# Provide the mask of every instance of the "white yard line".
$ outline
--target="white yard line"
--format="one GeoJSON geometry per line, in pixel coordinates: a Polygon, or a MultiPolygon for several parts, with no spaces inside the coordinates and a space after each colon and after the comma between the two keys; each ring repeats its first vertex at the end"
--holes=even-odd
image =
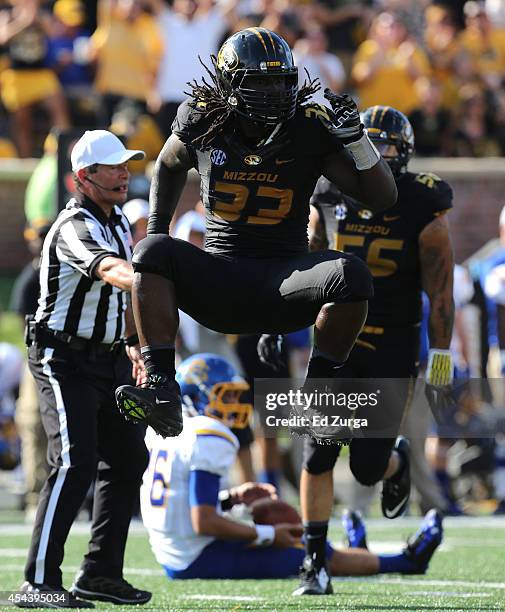
{"type": "MultiPolygon", "coordinates": [[[[31,535],[33,530],[33,525],[16,523],[12,524],[7,523],[5,524],[0,524],[0,536],[16,536],[31,535]]],[[[72,526],[70,534],[79,535],[90,535],[91,523],[87,522],[85,523],[76,523],[72,526]]],[[[147,531],[141,522],[135,521],[130,525],[129,534],[130,536],[147,535],[147,531]]]]}
{"type": "MultiPolygon", "coordinates": [[[[405,547],[405,541],[369,540],[368,545],[370,550],[375,554],[389,554],[400,553],[405,547]]],[[[441,552],[452,552],[454,549],[452,538],[447,538],[437,549],[437,554],[441,552]]],[[[336,547],[339,549],[343,548],[336,542],[336,547]]],[[[503,546],[502,542],[501,546],[503,546]]]]}
{"type": "Polygon", "coordinates": [[[415,596],[443,597],[452,597],[465,598],[490,597],[493,595],[490,593],[485,593],[481,592],[473,593],[460,593],[456,591],[413,591],[405,594],[415,596]]]}
{"type": "Polygon", "coordinates": [[[262,601],[266,601],[266,599],[262,597],[252,596],[215,595],[197,594],[195,595],[187,595],[184,597],[185,599],[200,600],[213,600],[222,601],[224,600],[241,602],[262,601]]]}
{"type": "MultiPolygon", "coordinates": [[[[443,521],[444,527],[449,528],[480,528],[505,529],[505,516],[482,516],[474,517],[466,516],[464,517],[446,517],[443,521]]],[[[422,521],[422,517],[402,517],[393,521],[385,518],[366,518],[365,522],[367,529],[389,529],[397,531],[399,528],[408,527],[412,527],[417,528],[422,521]]],[[[331,518],[330,524],[335,527],[342,528],[340,517],[331,518]]]]}
{"type": "Polygon", "coordinates": [[[481,588],[505,590],[505,582],[466,581],[458,580],[432,580],[412,579],[397,577],[399,578],[387,578],[382,575],[381,576],[361,577],[348,577],[342,578],[334,577],[333,580],[337,582],[375,582],[379,584],[402,585],[438,586],[446,586],[472,588],[481,588]]]}

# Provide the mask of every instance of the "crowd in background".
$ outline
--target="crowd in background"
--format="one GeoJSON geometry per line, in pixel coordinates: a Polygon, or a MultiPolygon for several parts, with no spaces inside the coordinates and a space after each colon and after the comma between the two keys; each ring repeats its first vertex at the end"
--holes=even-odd
{"type": "MultiPolygon", "coordinates": [[[[199,58],[209,66],[210,58],[228,34],[248,26],[263,26],[279,32],[292,45],[302,82],[308,74],[319,78],[323,87],[352,92],[362,109],[375,104],[391,105],[409,115],[415,130],[419,156],[500,156],[505,150],[505,2],[501,0],[360,0],[172,0],[38,0],[0,0],[0,156],[41,156],[43,140],[50,126],[61,129],[72,127],[106,127],[134,141],[153,158],[169,132],[178,104],[183,100],[187,82],[205,74],[199,58]]],[[[320,92],[318,102],[325,102],[320,92]]]]}
{"type": "MultiPolygon", "coordinates": [[[[308,74],[336,92],[351,91],[362,109],[375,104],[391,105],[407,114],[414,128],[418,156],[489,156],[505,154],[505,0],[470,1],[450,0],[318,0],[172,0],[74,0],[0,0],[0,157],[41,157],[26,191],[27,240],[35,257],[19,278],[10,309],[21,315],[33,314],[37,299],[38,257],[42,238],[56,215],[57,163],[57,130],[107,127],[125,139],[128,148],[146,150],[146,160],[129,164],[133,175],[125,211],[133,228],[135,242],[145,236],[148,207],[149,180],[145,174],[147,164],[157,157],[190,81],[204,76],[211,57],[229,33],[251,26],[263,26],[279,32],[293,48],[302,83],[308,74]]],[[[458,500],[496,498],[498,512],[505,513],[505,419],[501,406],[505,405],[505,393],[490,386],[468,392],[459,419],[464,447],[451,444],[441,460],[440,449],[432,451],[431,464],[455,515],[461,510],[458,500]],[[490,405],[501,424],[495,440],[487,428],[490,405]]],[[[456,361],[466,377],[504,376],[505,366],[494,367],[486,349],[499,351],[505,341],[505,212],[500,221],[503,237],[483,259],[471,262],[471,288],[456,323],[456,361]]],[[[44,474],[44,440],[39,423],[30,420],[36,398],[23,387],[16,411],[19,432],[41,442],[40,446],[23,442],[25,458],[41,470],[26,469],[26,504],[33,509],[44,474]]],[[[0,344],[0,371],[10,363],[12,384],[9,393],[0,386],[1,414],[8,415],[0,443],[0,469],[10,469],[18,464],[20,445],[13,423],[14,395],[23,378],[21,355],[0,344]]],[[[210,348],[241,364],[235,339],[216,335],[182,314],[178,352],[182,356],[210,348]]],[[[202,247],[204,226],[200,205],[173,228],[176,235],[202,247]]],[[[310,344],[309,335],[291,339],[291,375],[303,376],[310,344]]],[[[321,90],[315,100],[325,103],[321,90]]],[[[505,364],[505,351],[497,361],[505,364]]]]}

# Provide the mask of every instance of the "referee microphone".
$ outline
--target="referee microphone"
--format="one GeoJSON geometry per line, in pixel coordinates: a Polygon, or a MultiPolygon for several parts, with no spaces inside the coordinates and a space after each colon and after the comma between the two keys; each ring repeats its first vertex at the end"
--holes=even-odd
{"type": "Polygon", "coordinates": [[[95,182],[93,180],[86,176],[85,179],[86,180],[99,188],[103,190],[111,191],[115,192],[119,192],[121,191],[121,187],[109,188],[102,186],[95,182]]]}

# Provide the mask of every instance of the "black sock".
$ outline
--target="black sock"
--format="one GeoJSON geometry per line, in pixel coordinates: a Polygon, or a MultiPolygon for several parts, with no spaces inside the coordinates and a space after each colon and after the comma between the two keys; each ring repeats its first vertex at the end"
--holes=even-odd
{"type": "Polygon", "coordinates": [[[334,378],[336,370],[344,364],[333,359],[329,355],[323,354],[317,351],[313,351],[308,365],[307,378],[334,378]]]}
{"type": "Polygon", "coordinates": [[[328,529],[328,521],[304,521],[303,525],[304,527],[306,541],[305,546],[307,555],[314,559],[315,565],[318,567],[324,566],[326,559],[326,544],[328,529]]]}
{"type": "Polygon", "coordinates": [[[141,348],[141,352],[145,367],[148,374],[162,374],[171,379],[175,378],[175,349],[173,345],[170,345],[166,345],[146,346],[141,348]]]}

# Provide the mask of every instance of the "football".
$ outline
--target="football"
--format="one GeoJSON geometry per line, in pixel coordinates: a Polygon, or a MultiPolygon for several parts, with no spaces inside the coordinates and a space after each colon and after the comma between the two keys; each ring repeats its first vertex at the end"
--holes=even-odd
{"type": "Polygon", "coordinates": [[[265,498],[261,498],[253,502],[249,507],[254,521],[257,524],[275,525],[280,523],[299,524],[302,522],[301,518],[296,509],[286,502],[277,499],[265,498]]]}

